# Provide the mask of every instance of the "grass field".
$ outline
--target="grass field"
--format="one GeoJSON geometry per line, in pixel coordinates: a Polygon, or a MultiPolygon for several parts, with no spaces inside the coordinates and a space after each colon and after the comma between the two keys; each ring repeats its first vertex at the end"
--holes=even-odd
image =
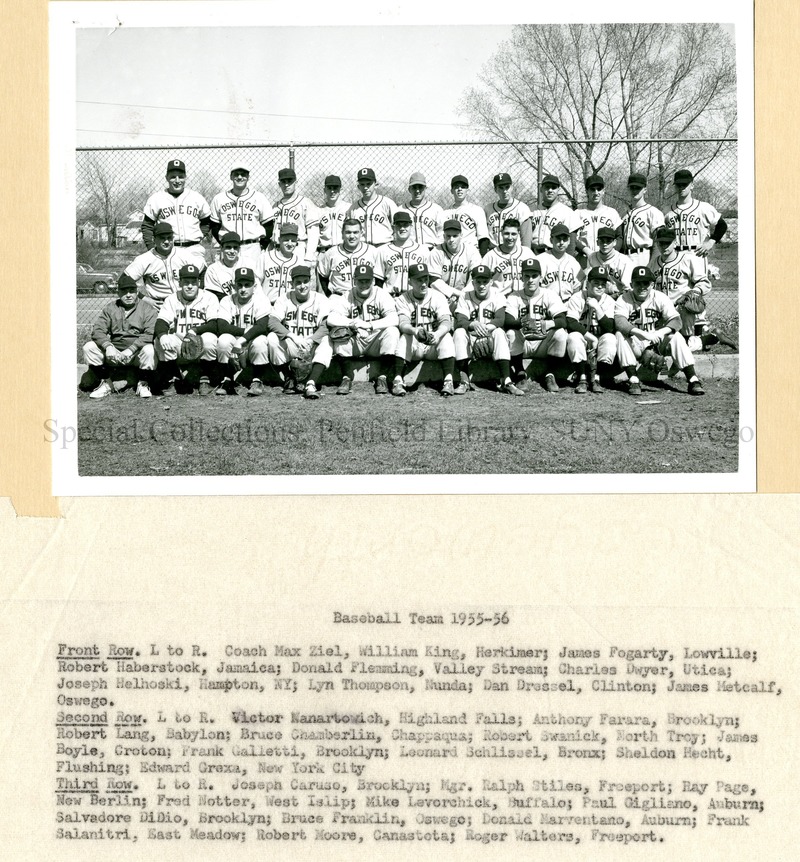
{"type": "Polygon", "coordinates": [[[708,380],[706,397],[695,398],[686,394],[686,382],[682,379],[644,386],[644,395],[637,399],[617,390],[577,397],[570,387],[551,395],[532,383],[524,399],[481,389],[465,396],[443,399],[434,388],[423,386],[403,399],[376,396],[368,384],[357,384],[349,397],[335,396],[334,389],[326,386],[320,401],[309,401],[271,388],[262,398],[181,396],[143,400],[128,392],[97,401],[79,395],[79,474],[85,476],[256,475],[286,474],[581,473],[730,472],[737,470],[738,381],[708,380]]]}

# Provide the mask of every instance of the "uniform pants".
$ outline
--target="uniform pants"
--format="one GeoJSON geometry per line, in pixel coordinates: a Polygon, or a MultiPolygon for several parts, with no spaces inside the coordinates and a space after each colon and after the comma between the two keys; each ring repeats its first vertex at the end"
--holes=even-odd
{"type": "MultiPolygon", "coordinates": [[[[183,337],[177,334],[166,334],[156,339],[155,346],[156,355],[160,361],[177,361],[180,352],[183,337]]],[[[201,360],[215,361],[217,357],[217,349],[218,337],[212,333],[203,333],[201,337],[203,344],[203,351],[200,357],[201,360]]]]}
{"type": "MultiPolygon", "coordinates": [[[[242,367],[249,365],[267,365],[269,360],[267,336],[259,335],[251,341],[246,343],[239,357],[242,367]]],[[[232,349],[237,341],[237,337],[227,333],[218,337],[217,352],[217,362],[224,364],[230,362],[232,349]]]]}
{"type": "Polygon", "coordinates": [[[346,340],[333,343],[333,353],[338,356],[348,357],[371,356],[369,357],[395,355],[400,335],[398,327],[391,326],[368,335],[356,335],[346,340]]]}
{"type": "Polygon", "coordinates": [[[507,335],[511,356],[517,356],[521,355],[525,358],[541,358],[547,356],[558,358],[565,357],[567,342],[567,332],[565,328],[549,329],[544,338],[536,340],[527,340],[520,330],[508,330],[507,335]]]}
{"type": "MultiPolygon", "coordinates": [[[[578,332],[570,332],[567,337],[566,352],[571,363],[585,362],[587,358],[587,343],[584,335],[578,332]]],[[[597,363],[613,363],[617,350],[617,346],[615,334],[606,332],[599,336],[597,348],[597,363]]]]}
{"type": "Polygon", "coordinates": [[[314,363],[318,363],[327,368],[330,364],[332,356],[332,346],[328,336],[323,336],[319,342],[315,343],[312,335],[298,340],[300,344],[290,339],[281,338],[277,333],[272,332],[267,335],[268,354],[270,363],[275,366],[285,365],[298,356],[305,349],[313,349],[312,359],[314,363]]]}
{"type": "MultiPolygon", "coordinates": [[[[154,370],[156,366],[155,346],[151,343],[142,346],[133,356],[128,366],[122,365],[109,365],[109,369],[132,367],[137,367],[144,371],[154,370]]],[[[102,349],[96,342],[90,341],[83,346],[84,359],[88,365],[96,367],[106,365],[106,359],[102,349]]]]}
{"type": "Polygon", "coordinates": [[[657,342],[649,343],[635,336],[626,336],[617,331],[617,353],[620,365],[624,368],[637,365],[639,357],[649,347],[664,356],[671,356],[677,367],[681,369],[694,364],[694,358],[682,333],[670,333],[657,342]]]}
{"type": "Polygon", "coordinates": [[[432,360],[454,358],[455,353],[453,337],[450,333],[446,333],[438,344],[425,344],[417,340],[413,335],[401,334],[394,354],[408,362],[412,362],[427,359],[432,360]]]}
{"type": "MultiPolygon", "coordinates": [[[[470,359],[472,355],[472,344],[477,337],[474,333],[470,333],[463,328],[457,328],[453,336],[456,362],[470,359]]],[[[496,361],[510,359],[509,343],[505,331],[496,327],[490,334],[493,343],[492,358],[496,361]]]]}

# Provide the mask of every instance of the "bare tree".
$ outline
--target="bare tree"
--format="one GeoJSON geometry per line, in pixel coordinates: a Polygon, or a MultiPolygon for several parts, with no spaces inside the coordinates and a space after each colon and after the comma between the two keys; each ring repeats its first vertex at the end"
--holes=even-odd
{"type": "Polygon", "coordinates": [[[117,227],[122,211],[122,189],[125,179],[113,171],[105,168],[95,153],[89,153],[82,161],[79,182],[82,186],[84,206],[88,206],[105,225],[108,232],[108,242],[111,247],[116,247],[117,241],[116,235],[117,227]]]}

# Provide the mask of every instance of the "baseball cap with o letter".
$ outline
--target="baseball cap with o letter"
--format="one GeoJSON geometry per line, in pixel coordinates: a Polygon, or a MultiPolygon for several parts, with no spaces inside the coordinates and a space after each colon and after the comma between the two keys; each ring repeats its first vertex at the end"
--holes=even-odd
{"type": "Polygon", "coordinates": [[[527,273],[541,274],[541,266],[539,261],[535,259],[529,258],[522,261],[520,268],[520,271],[523,275],[527,273]]]}
{"type": "Polygon", "coordinates": [[[610,281],[612,280],[607,267],[603,266],[596,266],[591,268],[587,276],[588,281],[596,280],[603,281],[610,281]]]}
{"type": "Polygon", "coordinates": [[[639,266],[634,268],[631,278],[631,282],[651,282],[655,281],[655,277],[649,268],[645,266],[639,266]]]}
{"type": "Polygon", "coordinates": [[[254,284],[255,280],[255,274],[252,268],[246,267],[238,267],[235,272],[235,282],[236,284],[249,282],[254,284]]]}
{"type": "Polygon", "coordinates": [[[477,264],[470,272],[472,278],[484,278],[491,279],[493,274],[491,269],[486,264],[477,264]]]}
{"type": "Polygon", "coordinates": [[[358,264],[353,271],[353,279],[372,279],[374,275],[373,267],[369,264],[358,264]]]}
{"type": "Polygon", "coordinates": [[[168,162],[167,169],[167,174],[174,172],[180,173],[185,175],[186,173],[185,165],[183,161],[178,159],[173,159],[168,162]]]}
{"type": "Polygon", "coordinates": [[[423,263],[415,263],[409,266],[408,273],[409,278],[419,278],[428,277],[430,273],[427,264],[423,263]]]}
{"type": "Polygon", "coordinates": [[[199,271],[198,267],[192,264],[186,264],[179,269],[179,279],[190,279],[199,278],[199,271]]]}
{"type": "Polygon", "coordinates": [[[358,171],[357,176],[357,181],[364,180],[375,182],[376,180],[376,176],[374,170],[370,168],[363,168],[358,171]]]}

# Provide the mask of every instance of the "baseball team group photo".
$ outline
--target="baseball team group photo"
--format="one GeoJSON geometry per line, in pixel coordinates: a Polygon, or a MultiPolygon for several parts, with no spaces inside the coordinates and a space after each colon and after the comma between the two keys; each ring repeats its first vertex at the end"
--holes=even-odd
{"type": "Polygon", "coordinates": [[[665,85],[652,67],[639,73],[622,40],[632,38],[655,64],[659,37],[688,52],[695,37],[685,25],[516,25],[484,66],[479,84],[463,91],[459,104],[476,140],[276,142],[175,143],[79,147],[76,156],[76,339],[79,472],[87,476],[404,474],[735,473],[742,439],[739,412],[740,279],[735,54],[732,36],[720,25],[703,25],[723,51],[679,87],[665,85]],[[556,54],[535,59],[542,40],[578,49],[566,91],[582,88],[598,94],[589,135],[576,136],[569,117],[591,109],[541,92],[556,54]],[[591,62],[590,45],[599,35],[624,91],[591,62]],[[525,96],[508,92],[511,62],[526,75],[525,96]],[[645,116],[656,95],[648,127],[631,128],[628,118],[645,116]],[[678,118],[656,130],[655,115],[678,118]],[[701,89],[711,74],[718,76],[707,93],[701,89]],[[625,96],[640,102],[626,114],[625,96]]]}

